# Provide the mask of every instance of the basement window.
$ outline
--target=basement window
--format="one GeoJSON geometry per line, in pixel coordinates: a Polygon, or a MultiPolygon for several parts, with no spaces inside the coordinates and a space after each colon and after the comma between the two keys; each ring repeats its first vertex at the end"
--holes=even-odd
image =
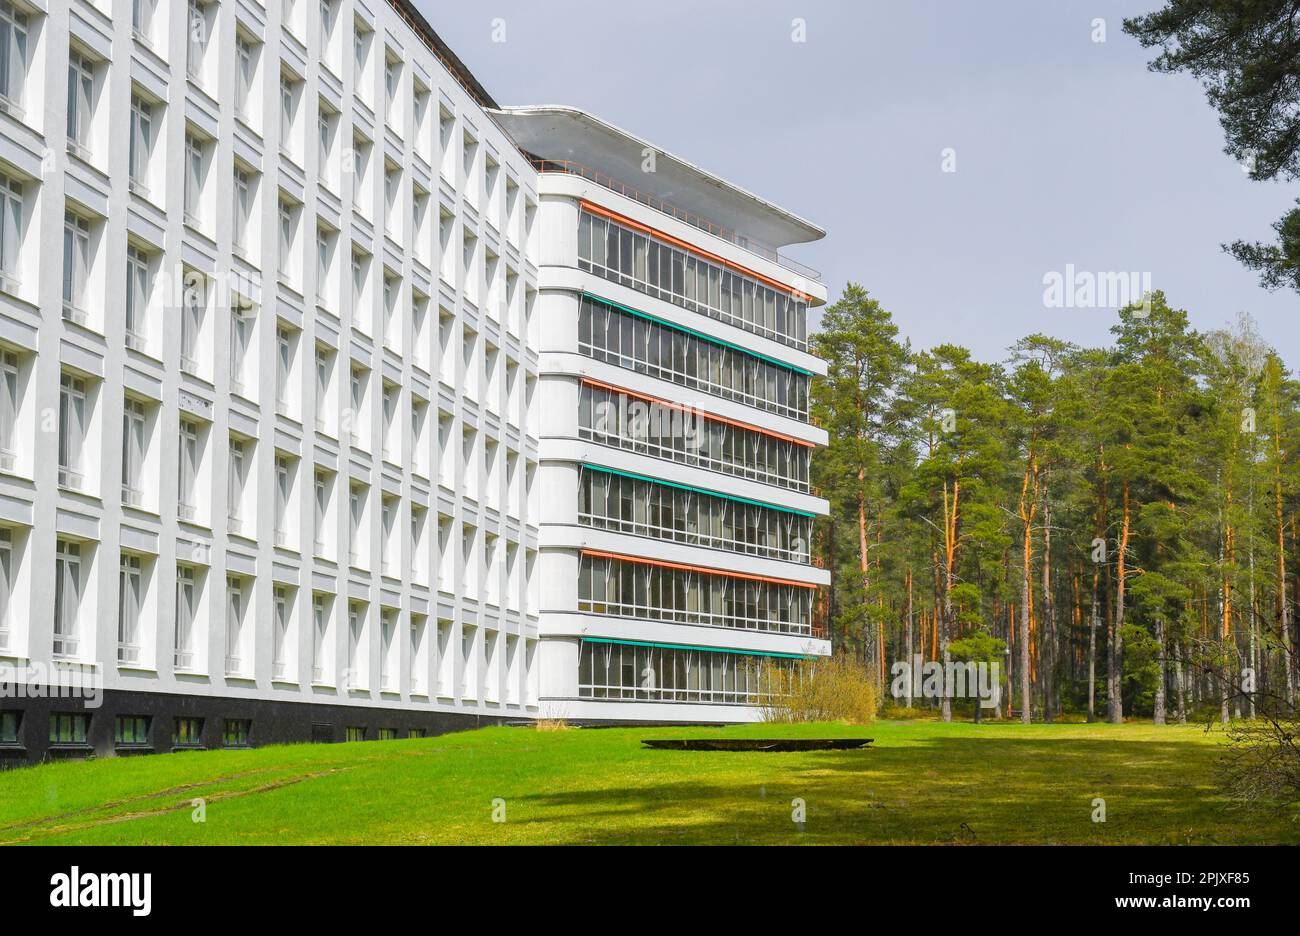
{"type": "Polygon", "coordinates": [[[141,746],[150,744],[149,730],[151,720],[146,716],[120,715],[115,717],[114,741],[117,746],[141,746]]]}

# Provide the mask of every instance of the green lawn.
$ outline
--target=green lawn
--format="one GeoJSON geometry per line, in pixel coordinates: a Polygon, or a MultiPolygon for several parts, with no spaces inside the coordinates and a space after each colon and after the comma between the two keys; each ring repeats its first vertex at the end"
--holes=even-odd
{"type": "Polygon", "coordinates": [[[538,731],[522,728],[496,728],[429,739],[186,753],[53,764],[0,773],[0,843],[257,843],[398,843],[474,844],[536,843],[1300,843],[1300,823],[1278,812],[1244,812],[1230,807],[1216,792],[1214,767],[1222,734],[1197,727],[1082,725],[1040,726],[894,721],[861,728],[840,725],[538,731]],[[791,753],[676,752],[643,749],[639,739],[706,734],[871,736],[877,743],[864,751],[791,753]],[[794,798],[805,801],[807,820],[801,831],[790,818],[794,798]],[[1092,822],[1094,796],[1106,799],[1107,822],[1092,822]],[[191,800],[206,801],[206,822],[193,822],[191,800]],[[492,821],[495,798],[504,800],[505,822],[492,821]]]}

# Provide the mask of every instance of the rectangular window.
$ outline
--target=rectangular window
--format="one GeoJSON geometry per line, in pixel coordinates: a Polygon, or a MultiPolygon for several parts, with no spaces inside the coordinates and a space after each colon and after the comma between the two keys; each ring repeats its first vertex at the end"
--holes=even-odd
{"type": "Polygon", "coordinates": [[[128,143],[128,169],[130,190],[147,198],[149,194],[148,180],[149,160],[153,142],[153,106],[136,93],[131,96],[131,116],[130,135],[128,143]]]}
{"type": "Polygon", "coordinates": [[[277,454],[275,461],[275,545],[284,547],[288,542],[288,511],[292,480],[289,456],[277,454]]]}
{"type": "Polygon", "coordinates": [[[146,449],[146,416],[144,402],[128,398],[124,402],[122,473],[122,503],[127,506],[138,507],[143,503],[143,474],[146,449]]]}
{"type": "Polygon", "coordinates": [[[251,730],[251,720],[243,719],[224,719],[223,746],[228,747],[248,747],[251,730]]]}
{"type": "Polygon", "coordinates": [[[193,520],[196,515],[198,474],[199,468],[199,427],[194,421],[182,418],[179,422],[178,463],[178,517],[183,520],[193,520]]]}
{"type": "Polygon", "coordinates": [[[78,490],[82,488],[83,480],[81,470],[82,454],[87,426],[87,397],[85,379],[65,373],[61,376],[58,450],[59,484],[64,487],[78,490]]]}
{"type": "Polygon", "coordinates": [[[50,719],[49,744],[54,745],[83,745],[87,744],[89,729],[90,715],[86,714],[64,713],[51,713],[50,719]]]}
{"type": "Polygon", "coordinates": [[[387,609],[381,612],[380,685],[381,690],[392,691],[396,689],[395,680],[396,669],[391,658],[396,650],[394,639],[397,625],[396,612],[387,609]]]}
{"type": "Polygon", "coordinates": [[[203,747],[203,718],[180,717],[175,719],[174,724],[173,745],[177,747],[203,747]]]}
{"type": "Polygon", "coordinates": [[[315,516],[314,520],[315,540],[315,553],[319,556],[325,555],[326,545],[329,487],[329,481],[327,473],[318,469],[315,473],[315,516]]]}
{"type": "Polygon", "coordinates": [[[366,492],[364,485],[354,484],[350,487],[350,506],[349,557],[350,566],[358,567],[360,560],[360,539],[363,529],[366,492]]]}
{"type": "Polygon", "coordinates": [[[229,532],[238,533],[242,531],[242,507],[247,471],[245,444],[242,440],[231,438],[229,442],[228,489],[228,508],[229,532]]]}
{"type": "Polygon", "coordinates": [[[316,380],[315,402],[316,406],[316,428],[321,431],[329,431],[329,417],[330,390],[332,383],[334,353],[327,346],[318,345],[315,352],[316,380]]]}
{"type": "Polygon", "coordinates": [[[21,713],[16,711],[5,711],[0,713],[0,746],[16,746],[20,744],[20,735],[21,713]]]}
{"type": "Polygon", "coordinates": [[[230,675],[246,674],[252,671],[243,655],[243,634],[246,600],[243,580],[237,576],[227,576],[226,601],[226,673],[230,675]]]}
{"type": "Polygon", "coordinates": [[[149,732],[150,720],[148,716],[119,715],[115,717],[114,741],[117,746],[145,746],[150,744],[149,732]]]}
{"type": "Polygon", "coordinates": [[[18,357],[15,352],[0,349],[0,471],[13,471],[16,461],[16,436],[19,399],[18,394],[18,357]]]}
{"type": "Polygon", "coordinates": [[[195,272],[187,272],[184,277],[184,293],[182,299],[180,321],[180,362],[182,369],[191,374],[199,374],[198,353],[199,342],[202,331],[204,315],[205,291],[204,285],[195,272]]]}
{"type": "Polygon", "coordinates": [[[151,40],[153,24],[157,0],[132,0],[132,25],[135,35],[147,42],[151,40]]]}
{"type": "Polygon", "coordinates": [[[176,606],[174,652],[174,667],[180,671],[188,671],[194,668],[194,628],[198,610],[197,576],[194,567],[178,565],[176,575],[176,606]]]}
{"type": "Polygon", "coordinates": [[[347,726],[345,734],[346,742],[360,742],[365,740],[366,728],[359,726],[347,726]]]}
{"type": "Polygon", "coordinates": [[[246,393],[244,382],[247,361],[251,345],[253,322],[253,316],[251,310],[236,305],[231,307],[230,368],[231,391],[242,395],[246,393]]]}
{"type": "Polygon", "coordinates": [[[329,626],[328,599],[322,595],[315,595],[313,599],[313,682],[319,684],[325,681],[329,657],[329,626]]]}
{"type": "Polygon", "coordinates": [[[282,280],[292,281],[292,254],[296,238],[294,207],[288,202],[282,199],[279,204],[278,217],[279,242],[278,265],[278,273],[282,280]]]}
{"type": "Polygon", "coordinates": [[[349,688],[364,688],[366,684],[366,659],[365,610],[363,606],[357,603],[348,603],[348,655],[347,684],[349,688]]]}
{"type": "Polygon", "coordinates": [[[248,105],[253,89],[253,78],[254,62],[252,45],[243,35],[236,35],[236,44],[235,108],[238,115],[247,118],[249,112],[248,105]]]}
{"type": "Polygon", "coordinates": [[[0,290],[13,291],[18,285],[18,265],[24,213],[23,187],[20,182],[0,173],[0,290]]]}
{"type": "Polygon", "coordinates": [[[10,630],[11,606],[14,587],[14,563],[12,533],[8,528],[0,528],[0,651],[10,650],[10,630]]]}
{"type": "Polygon", "coordinates": [[[67,136],[70,149],[84,159],[89,156],[90,131],[94,81],[93,64],[86,57],[75,51],[69,53],[67,111],[67,136]]]}
{"type": "Polygon", "coordinates": [[[187,34],[187,71],[192,78],[200,78],[207,41],[208,27],[203,3],[198,0],[187,0],[188,27],[187,34]]]}
{"type": "Polygon", "coordinates": [[[290,74],[282,72],[280,78],[280,147],[282,152],[290,154],[293,150],[292,144],[296,113],[296,85],[300,84],[290,74]]]}
{"type": "Polygon", "coordinates": [[[277,404],[280,412],[288,412],[290,374],[292,368],[293,354],[292,337],[288,328],[283,325],[277,325],[276,333],[277,345],[276,370],[276,384],[277,404]]]}
{"type": "Polygon", "coordinates": [[[252,206],[250,175],[247,171],[236,168],[234,174],[233,234],[232,241],[236,254],[245,255],[248,247],[248,230],[252,206]]]}
{"type": "Polygon", "coordinates": [[[287,587],[276,584],[273,588],[273,611],[274,615],[273,628],[272,678],[277,679],[286,678],[288,671],[288,634],[290,619],[290,607],[287,587]]]}
{"type": "Polygon", "coordinates": [[[139,556],[123,553],[120,559],[119,593],[118,661],[123,664],[134,665],[140,663],[140,620],[143,597],[142,563],[139,556]]]}
{"type": "Polygon", "coordinates": [[[149,261],[144,251],[129,243],[127,249],[127,281],[125,327],[128,346],[140,350],[144,349],[147,334],[146,315],[149,297],[149,261]]]}
{"type": "Polygon", "coordinates": [[[80,324],[85,324],[86,291],[90,268],[90,226],[88,220],[66,210],[64,220],[63,289],[64,318],[80,324]]]}
{"type": "Polygon", "coordinates": [[[56,565],[54,607],[54,627],[53,652],[56,657],[76,657],[78,652],[79,622],[79,613],[83,584],[82,551],[81,544],[60,539],[56,544],[56,565]]]}
{"type": "Polygon", "coordinates": [[[184,196],[183,205],[185,222],[194,225],[199,225],[201,217],[201,200],[204,177],[204,158],[202,142],[193,134],[187,132],[185,136],[185,159],[184,196]]]}
{"type": "Polygon", "coordinates": [[[0,100],[8,105],[7,110],[16,110],[21,116],[28,62],[28,16],[6,0],[0,0],[0,100]]]}

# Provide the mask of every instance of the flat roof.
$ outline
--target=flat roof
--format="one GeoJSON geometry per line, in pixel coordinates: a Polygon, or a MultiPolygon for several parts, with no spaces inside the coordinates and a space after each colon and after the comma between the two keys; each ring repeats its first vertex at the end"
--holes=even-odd
{"type": "Polygon", "coordinates": [[[577,163],[665,202],[694,212],[709,220],[774,248],[821,239],[827,231],[811,222],[646,141],[577,108],[561,105],[490,107],[489,112],[523,150],[542,159],[577,163]],[[642,166],[647,150],[655,153],[655,172],[643,172],[642,166]]]}

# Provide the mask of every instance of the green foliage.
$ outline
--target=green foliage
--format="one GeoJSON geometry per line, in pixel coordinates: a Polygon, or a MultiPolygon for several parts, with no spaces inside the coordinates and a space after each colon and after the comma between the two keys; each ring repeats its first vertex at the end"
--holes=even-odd
{"type": "MultiPolygon", "coordinates": [[[[1153,70],[1166,73],[1187,72],[1203,82],[1210,104],[1218,111],[1226,140],[1225,151],[1246,167],[1254,180],[1300,179],[1300,41],[1296,36],[1297,4],[1289,0],[1170,0],[1160,10],[1125,20],[1125,29],[1146,47],[1160,47],[1162,51],[1151,65],[1153,70]]],[[[1274,225],[1279,243],[1269,246],[1238,241],[1227,248],[1242,263],[1261,274],[1261,282],[1268,288],[1288,287],[1300,291],[1300,208],[1293,209],[1274,225]]]]}

